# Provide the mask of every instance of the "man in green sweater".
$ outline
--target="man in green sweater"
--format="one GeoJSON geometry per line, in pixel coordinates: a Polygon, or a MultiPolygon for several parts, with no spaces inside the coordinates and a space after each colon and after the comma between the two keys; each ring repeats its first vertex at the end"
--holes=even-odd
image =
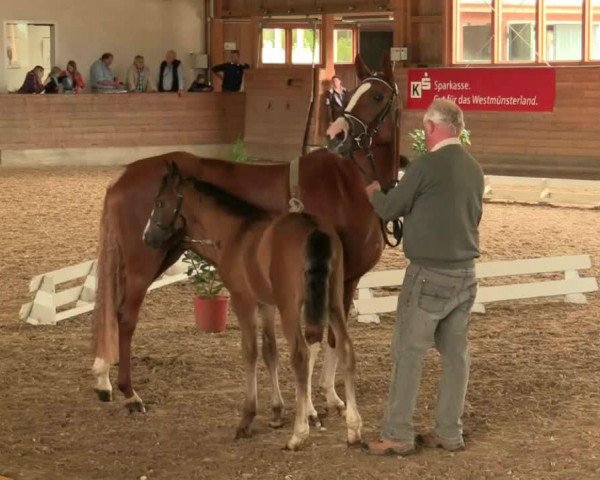
{"type": "Polygon", "coordinates": [[[423,357],[433,342],[442,357],[442,376],[439,389],[435,429],[418,437],[416,442],[428,447],[441,447],[451,451],[463,450],[462,417],[469,372],[468,324],[477,289],[473,260],[479,256],[478,226],[481,218],[484,179],[481,167],[460,143],[459,137],[464,127],[463,112],[454,102],[439,99],[434,101],[424,116],[425,139],[429,152],[413,162],[395,188],[383,194],[377,181],[367,187],[367,193],[377,214],[386,221],[404,216],[404,254],[410,261],[399,297],[396,323],[392,343],[393,370],[387,408],[383,421],[380,439],[362,446],[370,454],[406,455],[415,452],[415,437],[412,419],[420,381],[423,357]]]}

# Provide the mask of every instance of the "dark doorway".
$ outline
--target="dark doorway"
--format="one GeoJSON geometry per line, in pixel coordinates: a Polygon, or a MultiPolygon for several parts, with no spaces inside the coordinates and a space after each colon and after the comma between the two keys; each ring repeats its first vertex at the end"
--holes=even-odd
{"type": "Polygon", "coordinates": [[[389,50],[393,45],[393,32],[389,31],[360,31],[360,53],[365,62],[370,69],[380,71],[382,64],[382,57],[384,52],[389,50]]]}

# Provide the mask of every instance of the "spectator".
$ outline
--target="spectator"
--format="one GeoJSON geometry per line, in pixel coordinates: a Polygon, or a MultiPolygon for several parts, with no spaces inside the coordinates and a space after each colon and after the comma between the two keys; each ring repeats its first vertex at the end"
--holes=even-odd
{"type": "Polygon", "coordinates": [[[145,64],[145,60],[143,56],[137,55],[134,59],[133,65],[128,70],[126,78],[126,87],[129,92],[143,93],[146,92],[156,92],[157,90],[156,86],[150,74],[149,68],[145,64]]]}
{"type": "Polygon", "coordinates": [[[198,74],[195,81],[191,85],[188,92],[209,92],[213,91],[213,87],[206,82],[204,74],[198,74]]]}
{"type": "Polygon", "coordinates": [[[166,53],[165,60],[161,63],[158,84],[158,92],[176,92],[183,93],[185,87],[185,83],[183,73],[183,69],[181,63],[177,58],[176,51],[170,50],[166,53]]]}
{"type": "Polygon", "coordinates": [[[61,70],[60,68],[56,66],[52,68],[50,73],[46,81],[45,86],[44,93],[49,94],[57,94],[61,92],[59,88],[61,84],[60,78],[61,70]]]}
{"type": "Polygon", "coordinates": [[[341,78],[336,75],[332,77],[332,88],[327,91],[326,102],[328,109],[329,122],[334,122],[344,111],[347,105],[347,91],[345,87],[343,87],[341,78]]]}
{"type": "Polygon", "coordinates": [[[85,88],[86,84],[81,74],[78,70],[76,62],[71,60],[67,63],[67,67],[65,71],[61,72],[59,79],[60,79],[63,87],[64,92],[70,92],[79,93],[85,88]]]}
{"type": "Polygon", "coordinates": [[[235,92],[240,91],[242,85],[244,70],[250,68],[250,64],[239,64],[239,50],[232,50],[230,54],[231,55],[230,62],[213,66],[212,70],[222,81],[222,91],[235,92]]]}
{"type": "Polygon", "coordinates": [[[120,84],[110,68],[114,58],[111,53],[104,53],[101,58],[97,60],[92,64],[90,72],[90,81],[93,92],[100,93],[109,91],[113,91],[118,88],[120,84]]]}
{"type": "Polygon", "coordinates": [[[23,84],[17,93],[24,94],[39,94],[44,92],[45,86],[42,80],[43,79],[44,69],[43,67],[38,65],[33,68],[32,70],[27,73],[23,84]]]}

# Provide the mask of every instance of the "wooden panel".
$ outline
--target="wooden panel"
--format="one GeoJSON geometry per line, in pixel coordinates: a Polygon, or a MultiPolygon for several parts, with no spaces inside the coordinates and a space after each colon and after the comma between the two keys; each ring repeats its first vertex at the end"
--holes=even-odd
{"type": "Polygon", "coordinates": [[[350,2],[347,0],[223,0],[223,6],[221,10],[216,12],[218,16],[245,18],[255,15],[275,15],[335,13],[376,12],[391,8],[391,5],[395,3],[393,0],[353,0],[350,2]]]}
{"type": "Polygon", "coordinates": [[[71,95],[22,95],[12,94],[0,96],[0,149],[14,150],[55,148],[149,146],[184,144],[209,144],[230,143],[243,134],[245,99],[244,94],[203,93],[185,95],[181,98],[174,94],[71,95]]]}
{"type": "MultiPolygon", "coordinates": [[[[565,280],[547,281],[529,283],[493,286],[479,287],[475,301],[478,304],[506,301],[522,300],[529,299],[568,295],[580,293],[590,293],[598,291],[598,284],[595,278],[589,277],[565,280]]],[[[363,315],[396,312],[398,297],[395,295],[372,298],[361,298],[354,301],[354,305],[358,312],[363,315]]]]}
{"type": "MultiPolygon", "coordinates": [[[[600,117],[600,67],[557,67],[557,95],[554,113],[487,112],[465,111],[466,126],[471,132],[473,145],[470,149],[488,174],[568,178],[600,179],[600,137],[589,132],[589,120],[600,117]]],[[[403,110],[401,125],[401,153],[414,158],[408,133],[416,128],[422,128],[422,111],[403,110]]],[[[406,71],[398,70],[397,80],[404,100],[406,97],[406,71]]]]}
{"type": "MultiPolygon", "coordinates": [[[[252,29],[252,25],[250,21],[223,21],[223,42],[233,42],[236,44],[236,48],[240,51],[240,62],[256,66],[257,60],[254,55],[254,44],[256,40],[252,29]]],[[[229,57],[227,52],[223,52],[225,61],[229,61],[229,57]]]]}
{"type": "Polygon", "coordinates": [[[308,117],[312,85],[312,67],[275,67],[257,69],[248,72],[246,79],[246,97],[245,144],[250,155],[261,159],[289,161],[301,154],[308,117]]]}
{"type": "Polygon", "coordinates": [[[413,58],[413,62],[421,64],[432,65],[443,65],[443,39],[444,35],[443,24],[440,20],[432,23],[423,23],[417,26],[413,26],[418,35],[418,48],[413,58]]]}

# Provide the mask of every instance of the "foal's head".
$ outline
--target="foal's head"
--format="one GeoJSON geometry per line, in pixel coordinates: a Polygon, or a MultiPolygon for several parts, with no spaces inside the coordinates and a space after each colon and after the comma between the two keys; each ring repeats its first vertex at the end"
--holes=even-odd
{"type": "Polygon", "coordinates": [[[341,154],[346,154],[357,148],[368,148],[373,137],[385,118],[392,108],[397,92],[393,70],[387,53],[383,59],[383,74],[375,73],[368,68],[360,55],[356,55],[355,66],[360,83],[350,94],[348,103],[343,114],[330,125],[326,133],[329,152],[341,154]]]}
{"type": "Polygon", "coordinates": [[[183,235],[187,223],[181,212],[183,200],[183,186],[184,180],[176,163],[170,162],[167,166],[167,174],[163,177],[160,189],[155,199],[153,209],[143,234],[143,239],[145,243],[154,248],[164,248],[168,242],[179,236],[183,235]]]}
{"type": "Polygon", "coordinates": [[[181,241],[196,243],[215,244],[215,241],[203,237],[208,236],[218,238],[232,234],[231,229],[241,222],[245,224],[268,217],[268,212],[233,195],[216,185],[191,177],[183,177],[176,163],[170,162],[167,166],[167,172],[164,177],[143,236],[145,243],[154,248],[163,249],[174,242],[181,241]],[[184,208],[184,195],[195,195],[192,207],[184,208]],[[196,235],[202,238],[189,239],[187,235],[196,235]]]}

